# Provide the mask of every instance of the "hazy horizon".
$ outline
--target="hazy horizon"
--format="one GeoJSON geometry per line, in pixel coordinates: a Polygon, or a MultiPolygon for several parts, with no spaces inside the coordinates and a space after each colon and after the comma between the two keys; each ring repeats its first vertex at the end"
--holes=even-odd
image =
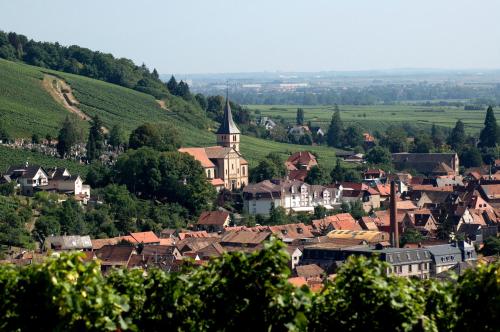
{"type": "Polygon", "coordinates": [[[138,64],[145,63],[150,68],[156,68],[162,74],[178,73],[187,74],[208,74],[278,72],[294,72],[298,73],[409,70],[494,70],[500,68],[500,26],[497,21],[500,10],[500,1],[485,0],[478,3],[465,0],[417,1],[412,2],[392,0],[357,0],[346,2],[319,0],[305,2],[285,0],[243,2],[220,0],[198,2],[190,0],[180,2],[164,1],[149,1],[140,5],[135,2],[114,0],[103,2],[94,0],[83,2],[56,0],[46,2],[19,0],[14,2],[4,1],[0,6],[0,30],[17,32],[39,41],[59,42],[64,45],[77,45],[131,59],[138,64]]]}

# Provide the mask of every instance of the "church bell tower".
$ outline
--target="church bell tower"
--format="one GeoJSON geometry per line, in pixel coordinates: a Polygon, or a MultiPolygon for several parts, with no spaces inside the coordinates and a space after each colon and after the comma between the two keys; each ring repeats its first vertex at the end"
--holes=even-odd
{"type": "Polygon", "coordinates": [[[226,103],[224,109],[224,114],[222,122],[217,132],[216,131],[217,139],[217,145],[227,147],[231,147],[235,150],[239,152],[240,136],[241,132],[240,131],[234,122],[232,117],[232,113],[229,101],[228,96],[226,96],[226,103]]]}

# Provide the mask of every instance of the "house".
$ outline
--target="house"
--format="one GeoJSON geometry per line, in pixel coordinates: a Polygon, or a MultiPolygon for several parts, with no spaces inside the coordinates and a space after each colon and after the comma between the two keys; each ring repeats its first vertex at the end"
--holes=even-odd
{"type": "MultiPolygon", "coordinates": [[[[374,213],[376,217],[376,218],[373,219],[377,226],[379,231],[384,232],[390,233],[391,228],[390,221],[390,211],[388,210],[381,210],[379,211],[375,211],[374,213]]],[[[402,211],[398,210],[396,216],[396,221],[398,225],[399,234],[402,234],[404,232],[403,225],[403,221],[405,214],[406,216],[406,211],[402,211]]]]}
{"type": "Polygon", "coordinates": [[[312,227],[315,232],[320,235],[325,235],[329,232],[333,230],[344,230],[359,231],[363,229],[349,213],[342,213],[340,214],[332,215],[321,219],[317,219],[312,221],[312,227]]]}
{"type": "Polygon", "coordinates": [[[13,166],[9,167],[9,168],[5,174],[10,179],[17,182],[21,189],[21,193],[26,196],[32,196],[35,191],[43,189],[47,187],[49,183],[49,179],[48,175],[42,167],[37,165],[29,165],[27,162],[26,165],[13,166]]]}
{"type": "Polygon", "coordinates": [[[463,262],[476,261],[477,259],[477,255],[475,251],[474,246],[464,241],[454,243],[430,246],[426,246],[430,253],[432,258],[431,271],[431,276],[435,276],[456,266],[463,262]]]}
{"type": "Polygon", "coordinates": [[[44,250],[63,251],[88,251],[92,250],[92,243],[89,235],[84,236],[74,235],[68,236],[49,236],[45,238],[44,245],[44,250]]]}
{"type": "Polygon", "coordinates": [[[152,231],[148,231],[146,232],[130,233],[130,235],[125,239],[128,241],[134,244],[160,244],[160,240],[152,231]]]}
{"type": "Polygon", "coordinates": [[[82,178],[78,175],[71,175],[67,169],[63,168],[52,168],[47,170],[47,173],[49,177],[49,181],[48,185],[45,190],[54,190],[61,193],[74,195],[80,197],[86,201],[90,196],[90,185],[84,185],[82,178]]]}
{"type": "Polygon", "coordinates": [[[378,229],[377,225],[374,220],[375,220],[375,218],[368,216],[364,216],[360,219],[359,224],[363,230],[378,231],[378,229]]]}
{"type": "Polygon", "coordinates": [[[302,251],[300,247],[298,246],[288,245],[286,248],[287,251],[290,256],[290,267],[292,270],[300,263],[300,259],[302,255],[302,251]]]}
{"type": "Polygon", "coordinates": [[[487,202],[492,203],[500,203],[500,184],[482,184],[479,186],[479,190],[482,196],[487,202]]]}
{"type": "Polygon", "coordinates": [[[128,245],[106,245],[94,252],[96,256],[99,260],[101,265],[101,271],[106,272],[113,268],[125,268],[127,267],[132,256],[137,253],[134,246],[128,245]]]}
{"type": "Polygon", "coordinates": [[[336,241],[340,239],[345,240],[345,239],[350,240],[356,240],[358,244],[362,241],[368,244],[374,244],[385,241],[389,241],[389,233],[385,232],[377,231],[369,231],[363,230],[359,231],[345,230],[334,230],[327,234],[328,238],[336,241]]]}
{"type": "Polygon", "coordinates": [[[200,162],[205,172],[208,181],[218,190],[224,189],[231,190],[235,190],[244,187],[248,184],[248,163],[242,156],[240,149],[240,137],[241,133],[233,120],[232,113],[228,98],[226,98],[226,102],[224,110],[224,116],[221,125],[216,133],[217,139],[217,146],[213,146],[204,148],[180,148],[179,152],[187,153],[200,162]]]}
{"type": "Polygon", "coordinates": [[[277,125],[273,120],[266,116],[262,116],[257,123],[260,127],[261,126],[265,127],[266,130],[270,130],[274,129],[277,125]]]}
{"type": "Polygon", "coordinates": [[[261,231],[263,232],[255,231],[249,231],[243,230],[241,231],[227,232],[223,234],[220,243],[223,247],[256,247],[260,245],[265,241],[269,239],[272,233],[268,231],[261,231]]]}
{"type": "Polygon", "coordinates": [[[289,156],[285,163],[287,167],[287,169],[291,170],[296,169],[304,169],[308,171],[314,166],[318,166],[318,164],[316,158],[311,152],[305,151],[299,151],[301,152],[297,152],[293,153],[290,157],[289,156]]]}
{"type": "Polygon", "coordinates": [[[225,227],[229,226],[230,222],[230,214],[225,211],[203,211],[198,219],[196,226],[198,230],[204,230],[208,232],[222,232],[225,227]]]}
{"type": "Polygon", "coordinates": [[[92,246],[92,250],[97,250],[101,248],[106,245],[116,245],[122,242],[127,242],[123,236],[119,236],[119,237],[108,238],[98,239],[91,239],[92,246]]]}
{"type": "Polygon", "coordinates": [[[338,248],[325,246],[311,246],[309,247],[304,247],[302,262],[305,264],[313,263],[318,265],[328,271],[333,271],[347,259],[350,255],[371,257],[375,256],[389,264],[385,272],[388,274],[407,277],[415,277],[425,279],[430,278],[431,258],[430,253],[428,249],[420,248],[415,249],[403,248],[394,248],[374,249],[363,246],[358,246],[338,248]]]}
{"type": "Polygon", "coordinates": [[[274,180],[272,181],[266,180],[258,183],[249,185],[243,189],[243,210],[248,213],[253,215],[257,214],[268,215],[272,206],[276,207],[281,206],[288,212],[307,212],[312,213],[315,206],[323,206],[327,209],[332,209],[336,206],[340,206],[340,198],[342,190],[342,186],[329,188],[324,186],[310,185],[301,181],[282,180],[274,180]]]}
{"type": "Polygon", "coordinates": [[[189,237],[181,240],[176,243],[176,246],[183,256],[187,252],[197,252],[213,243],[219,243],[221,238],[215,237],[189,237]]]}
{"type": "Polygon", "coordinates": [[[366,132],[364,133],[363,134],[363,148],[364,146],[365,150],[368,150],[374,147],[375,145],[375,138],[370,133],[366,132]]]}
{"type": "Polygon", "coordinates": [[[380,208],[380,193],[376,190],[363,183],[356,183],[343,182],[343,183],[334,185],[337,187],[342,186],[342,192],[341,200],[342,202],[351,203],[358,201],[362,204],[363,210],[368,213],[374,209],[380,208]]]}
{"type": "Polygon", "coordinates": [[[182,253],[178,250],[176,246],[160,245],[144,245],[140,254],[143,256],[152,256],[158,260],[171,259],[178,260],[182,259],[182,253]]]}
{"type": "Polygon", "coordinates": [[[227,250],[223,247],[217,242],[214,242],[196,252],[198,256],[199,256],[201,260],[206,260],[218,257],[221,257],[226,251],[227,250]]]}
{"type": "Polygon", "coordinates": [[[306,280],[310,278],[322,278],[325,276],[325,272],[322,268],[315,264],[309,264],[305,265],[299,265],[295,267],[295,275],[298,277],[302,277],[306,279],[306,280]]]}
{"type": "Polygon", "coordinates": [[[364,154],[358,153],[356,154],[348,154],[344,156],[343,155],[343,160],[346,162],[350,163],[361,164],[365,163],[364,154]]]}
{"type": "Polygon", "coordinates": [[[306,225],[302,223],[294,223],[292,224],[279,225],[271,226],[264,226],[264,229],[272,232],[276,236],[281,239],[285,242],[291,242],[294,240],[300,240],[304,239],[313,238],[314,236],[306,225]]]}
{"type": "Polygon", "coordinates": [[[379,180],[386,177],[385,171],[384,171],[380,169],[367,169],[367,170],[363,172],[364,180],[379,180]]]}
{"type": "Polygon", "coordinates": [[[305,125],[296,125],[288,129],[288,134],[296,137],[300,137],[311,133],[311,131],[309,127],[305,125]]]}
{"type": "Polygon", "coordinates": [[[413,170],[418,173],[430,176],[455,175],[459,175],[459,159],[457,153],[392,153],[392,160],[394,167],[398,170],[413,170]]]}
{"type": "Polygon", "coordinates": [[[405,214],[402,222],[402,226],[404,230],[410,229],[414,229],[420,232],[424,236],[433,236],[436,234],[438,227],[437,222],[431,212],[426,209],[421,210],[409,211],[405,214]]]}

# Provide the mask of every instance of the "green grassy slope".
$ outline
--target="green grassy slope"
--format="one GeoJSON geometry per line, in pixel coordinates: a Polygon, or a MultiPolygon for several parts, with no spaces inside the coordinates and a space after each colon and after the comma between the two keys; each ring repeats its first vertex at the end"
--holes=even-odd
{"type": "MultiPolygon", "coordinates": [[[[465,111],[463,107],[441,106],[420,106],[408,104],[400,104],[396,105],[340,105],[342,120],[348,124],[354,122],[358,123],[367,130],[382,130],[391,124],[400,124],[404,122],[408,122],[428,129],[433,123],[439,126],[452,128],[459,119],[463,121],[468,132],[476,134],[482,129],[486,111],[465,111]]],[[[327,128],[333,113],[333,106],[308,106],[286,105],[246,105],[251,110],[259,110],[262,115],[273,117],[280,116],[290,121],[295,121],[297,108],[302,107],[305,112],[305,120],[318,124],[324,128],[327,128]]],[[[497,117],[500,116],[500,110],[498,107],[495,112],[497,117]]]]}
{"type": "MultiPolygon", "coordinates": [[[[170,122],[179,130],[184,146],[210,146],[216,143],[215,135],[208,129],[201,129],[207,126],[216,129],[218,124],[209,122],[199,109],[179,98],[173,97],[165,102],[168,110],[163,109],[152,96],[116,85],[80,76],[48,70],[23,64],[0,60],[0,77],[8,77],[0,80],[0,102],[1,118],[10,135],[14,137],[30,137],[33,132],[43,136],[47,134],[56,135],[61,122],[69,112],[55,101],[41,85],[41,81],[45,72],[63,78],[71,87],[75,96],[80,103],[78,107],[89,115],[98,115],[109,128],[116,123],[120,124],[127,132],[145,122],[170,122]]],[[[289,153],[307,149],[316,152],[319,156],[321,164],[329,168],[334,166],[335,150],[327,147],[315,147],[286,144],[249,137],[243,137],[241,149],[251,167],[270,152],[289,153]]],[[[0,160],[0,167],[6,162],[0,160]]]]}
{"type": "Polygon", "coordinates": [[[0,59],[0,120],[12,137],[29,137],[33,133],[37,133],[43,137],[47,134],[56,135],[58,127],[68,112],[49,95],[43,88],[41,82],[44,74],[40,71],[26,65],[15,63],[0,59]]]}

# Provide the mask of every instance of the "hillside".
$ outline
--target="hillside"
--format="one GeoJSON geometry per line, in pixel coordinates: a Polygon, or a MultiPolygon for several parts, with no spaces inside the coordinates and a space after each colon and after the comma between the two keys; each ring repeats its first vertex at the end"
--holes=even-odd
{"type": "MultiPolygon", "coordinates": [[[[178,97],[170,96],[159,103],[153,96],[113,84],[81,76],[41,68],[0,59],[0,77],[6,77],[0,81],[0,118],[3,125],[12,137],[21,138],[29,138],[33,132],[43,137],[48,134],[56,136],[60,124],[67,115],[76,116],[66,109],[61,101],[52,97],[42,83],[45,75],[52,75],[65,81],[71,88],[74,96],[78,102],[77,107],[89,116],[98,115],[103,121],[105,126],[109,128],[118,123],[128,132],[144,122],[166,122],[173,123],[180,133],[185,146],[206,146],[215,144],[215,135],[207,128],[216,129],[218,124],[209,121],[199,107],[178,97]]],[[[335,150],[327,147],[314,147],[285,144],[244,136],[242,140],[242,151],[252,167],[270,152],[289,153],[303,149],[311,150],[317,153],[322,164],[329,168],[333,167],[335,158],[335,150]]],[[[86,127],[86,121],[78,119],[86,127]]]]}

